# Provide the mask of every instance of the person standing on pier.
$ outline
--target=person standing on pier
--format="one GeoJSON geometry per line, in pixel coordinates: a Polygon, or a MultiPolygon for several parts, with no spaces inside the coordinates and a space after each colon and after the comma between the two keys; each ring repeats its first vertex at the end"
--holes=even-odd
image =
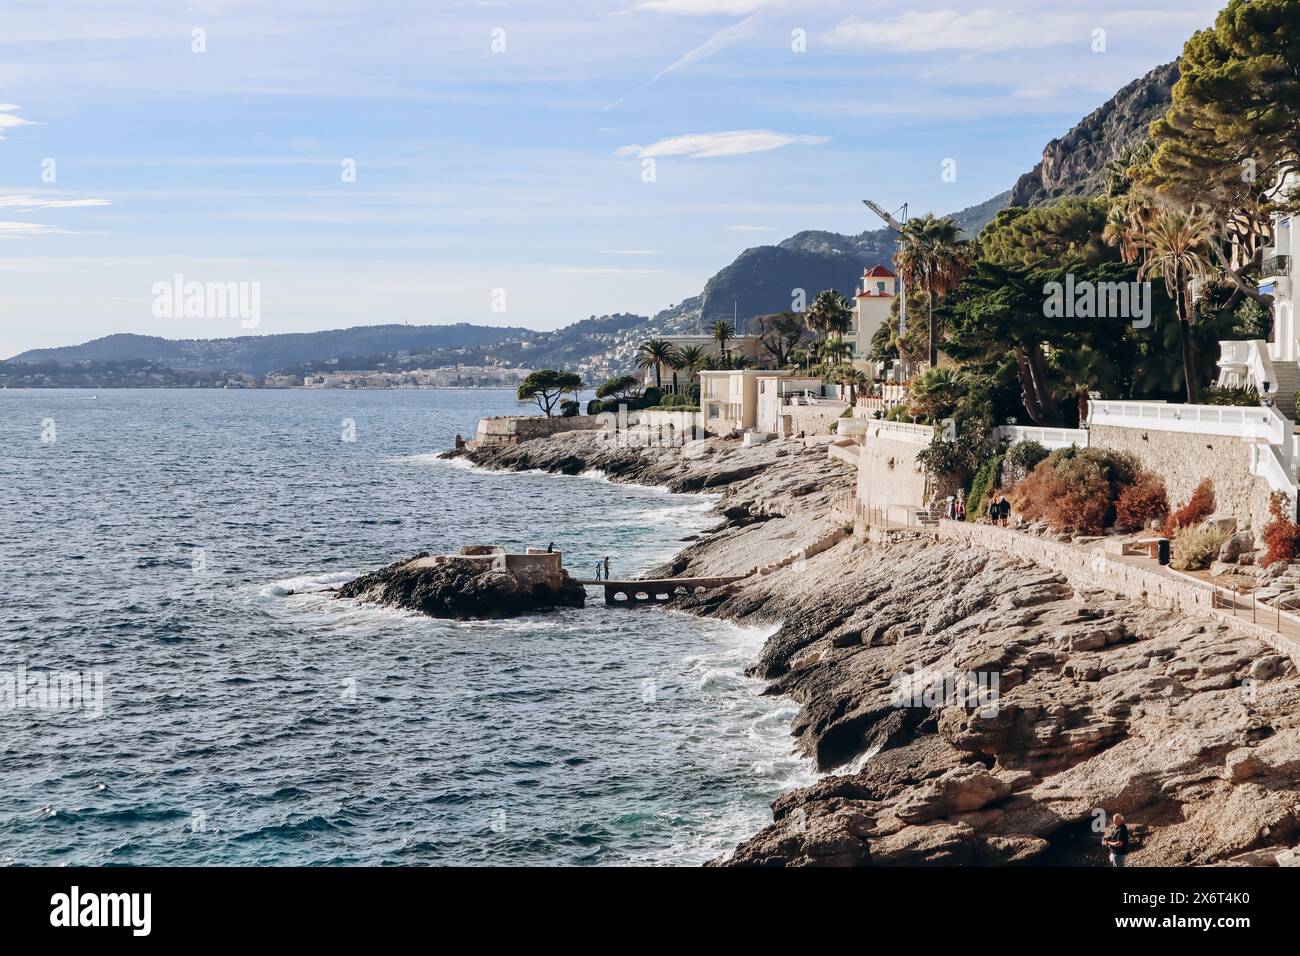
{"type": "Polygon", "coordinates": [[[604,577],[607,582],[610,578],[610,557],[606,556],[603,563],[604,569],[604,577]]]}
{"type": "Polygon", "coordinates": [[[596,569],[595,578],[597,581],[601,580],[601,563],[599,560],[596,565],[596,569]]]}

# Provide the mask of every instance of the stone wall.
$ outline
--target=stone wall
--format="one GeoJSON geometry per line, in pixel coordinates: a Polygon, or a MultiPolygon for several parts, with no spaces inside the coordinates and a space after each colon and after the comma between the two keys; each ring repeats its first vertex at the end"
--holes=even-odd
{"type": "Polygon", "coordinates": [[[1235,517],[1240,528],[1250,527],[1258,533],[1269,519],[1268,510],[1271,489],[1264,479],[1251,474],[1251,442],[1236,437],[1101,425],[1095,423],[1090,427],[1089,439],[1092,447],[1132,453],[1144,467],[1160,476],[1165,483],[1171,507],[1176,509],[1187,502],[1196,486],[1207,477],[1213,482],[1217,512],[1235,517]]]}
{"type": "Polygon", "coordinates": [[[672,436],[679,437],[685,433],[692,437],[704,437],[704,424],[702,411],[637,410],[628,413],[628,424],[643,426],[663,433],[666,439],[672,436]]]}
{"type": "MultiPolygon", "coordinates": [[[[892,437],[886,433],[879,435],[866,434],[862,438],[858,453],[857,500],[868,509],[889,509],[895,506],[905,506],[911,509],[921,508],[925,501],[926,475],[915,457],[929,445],[906,437],[892,437]]],[[[899,520],[896,515],[891,515],[891,520],[899,520]]]]}
{"type": "Polygon", "coordinates": [[[546,417],[542,416],[504,416],[479,420],[473,446],[479,448],[500,445],[512,445],[565,432],[579,430],[594,430],[603,427],[599,416],[546,417]]]}
{"type": "Polygon", "coordinates": [[[1213,589],[1188,578],[1178,577],[1157,568],[1147,568],[1111,559],[1101,547],[1088,548],[1042,538],[1007,528],[943,519],[937,533],[940,539],[958,540],[1033,562],[1063,575],[1073,588],[1084,590],[1096,589],[1118,594],[1154,607],[1207,615],[1291,658],[1300,667],[1300,645],[1285,634],[1277,633],[1265,626],[1214,608],[1213,589]]]}
{"type": "Polygon", "coordinates": [[[829,435],[831,423],[837,421],[843,413],[845,406],[809,406],[787,405],[781,408],[781,414],[790,418],[790,435],[798,435],[801,431],[806,435],[829,435]]]}

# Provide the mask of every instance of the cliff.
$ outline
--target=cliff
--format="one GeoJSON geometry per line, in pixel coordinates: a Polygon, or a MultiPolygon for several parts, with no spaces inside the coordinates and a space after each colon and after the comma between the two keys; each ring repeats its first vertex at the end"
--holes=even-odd
{"type": "Polygon", "coordinates": [[[1178,62],[1163,65],[1127,85],[1063,136],[1048,143],[1043,152],[1043,159],[1029,172],[1020,177],[1011,191],[1008,206],[1040,205],[1066,196],[1092,196],[1105,192],[1104,174],[1107,163],[1118,157],[1123,149],[1146,138],[1150,124],[1163,115],[1170,105],[1172,87],[1179,78],[1178,62]]]}

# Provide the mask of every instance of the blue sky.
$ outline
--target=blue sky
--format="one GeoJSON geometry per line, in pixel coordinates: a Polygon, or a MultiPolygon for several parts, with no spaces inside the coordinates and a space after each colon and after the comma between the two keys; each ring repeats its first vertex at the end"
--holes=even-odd
{"type": "Polygon", "coordinates": [[[1035,164],[1044,146],[1127,82],[1177,55],[1189,33],[1212,22],[1217,5],[1181,0],[878,2],[800,0],[512,0],[508,2],[336,2],[6,0],[0,8],[0,356],[125,331],[184,338],[247,334],[236,318],[155,318],[152,287],[180,272],[187,280],[261,283],[261,334],[387,322],[508,324],[547,329],[613,310],[652,313],[699,291],[707,277],[748,246],[777,242],[802,228],[855,232],[879,226],[859,199],[946,213],[991,197],[1035,164]],[[356,161],[356,182],[344,182],[344,160],[356,161]],[[955,182],[940,174],[955,159],[955,182]]]}

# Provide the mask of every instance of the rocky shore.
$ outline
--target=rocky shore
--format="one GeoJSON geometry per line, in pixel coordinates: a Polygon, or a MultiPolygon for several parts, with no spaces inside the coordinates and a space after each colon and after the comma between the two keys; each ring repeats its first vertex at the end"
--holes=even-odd
{"type": "MultiPolygon", "coordinates": [[[[1079,591],[1051,569],[978,546],[938,540],[931,534],[878,545],[851,538],[820,554],[721,590],[680,599],[680,609],[751,625],[780,623],[751,671],[800,705],[792,727],[795,747],[828,773],[813,786],[784,794],[773,803],[773,823],[736,849],[723,866],[1102,863],[1098,829],[1121,811],[1142,837],[1129,865],[1278,864],[1300,840],[1300,677],[1290,659],[1214,620],[1153,609],[1102,591],[1079,591]],[[951,694],[953,676],[997,675],[993,705],[951,694]]],[[[836,525],[831,502],[852,485],[853,469],[827,458],[825,447],[788,440],[745,449],[737,441],[710,439],[679,450],[637,448],[606,435],[587,432],[470,454],[479,465],[577,473],[598,468],[614,480],[666,485],[677,491],[721,491],[719,528],[692,542],[657,574],[734,574],[797,550],[836,525]]]]}

